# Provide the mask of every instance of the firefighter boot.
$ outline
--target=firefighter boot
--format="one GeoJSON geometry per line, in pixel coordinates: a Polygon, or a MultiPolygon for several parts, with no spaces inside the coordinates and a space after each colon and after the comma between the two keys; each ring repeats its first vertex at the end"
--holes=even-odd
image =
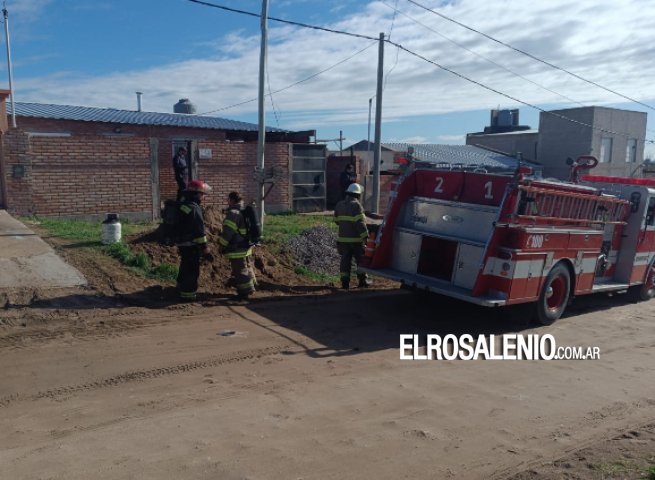
{"type": "Polygon", "coordinates": [[[349,289],[350,279],[348,278],[341,278],[341,285],[342,289],[348,290],[349,289]]]}

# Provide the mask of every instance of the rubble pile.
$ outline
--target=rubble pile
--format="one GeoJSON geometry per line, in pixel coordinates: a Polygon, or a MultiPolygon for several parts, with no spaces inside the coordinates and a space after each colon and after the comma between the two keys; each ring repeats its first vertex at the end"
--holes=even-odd
{"type": "Polygon", "coordinates": [[[338,275],[340,257],[336,248],[336,233],[325,226],[317,226],[307,230],[289,240],[287,247],[289,252],[293,257],[296,262],[311,271],[316,273],[338,275]]]}

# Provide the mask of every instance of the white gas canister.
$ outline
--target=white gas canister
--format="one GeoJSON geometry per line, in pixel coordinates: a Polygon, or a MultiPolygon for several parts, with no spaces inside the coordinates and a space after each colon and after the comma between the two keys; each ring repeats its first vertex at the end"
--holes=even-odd
{"type": "Polygon", "coordinates": [[[108,213],[105,219],[102,224],[101,238],[101,242],[106,245],[116,243],[121,240],[121,224],[118,218],[118,214],[108,213]]]}

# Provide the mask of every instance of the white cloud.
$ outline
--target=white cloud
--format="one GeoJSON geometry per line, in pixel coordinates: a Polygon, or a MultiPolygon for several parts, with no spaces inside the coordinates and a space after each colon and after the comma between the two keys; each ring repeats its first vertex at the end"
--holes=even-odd
{"type": "Polygon", "coordinates": [[[437,138],[437,143],[453,144],[457,144],[464,143],[466,136],[466,134],[459,134],[457,135],[438,135],[437,138]]]}
{"type": "MultiPolygon", "coordinates": [[[[444,4],[440,1],[421,0],[427,5],[459,21],[580,75],[646,102],[655,99],[655,65],[652,61],[652,26],[655,22],[655,11],[647,0],[582,0],[578,3],[567,0],[552,0],[547,2],[464,0],[444,4]]],[[[199,112],[214,110],[257,97],[259,39],[251,33],[233,31],[216,40],[226,58],[210,59],[199,58],[140,71],[123,72],[94,78],[62,73],[21,81],[21,99],[135,109],[134,90],[144,91],[144,109],[167,112],[180,97],[188,97],[198,106],[199,112]]],[[[558,93],[582,103],[599,105],[624,101],[619,97],[550,68],[405,2],[398,2],[398,8],[413,18],[498,63],[557,93],[535,86],[458,47],[402,15],[396,15],[392,39],[406,48],[489,87],[531,104],[561,104],[566,101],[558,93]]],[[[343,124],[366,124],[368,117],[368,99],[375,94],[377,50],[374,46],[341,66],[274,96],[284,128],[300,129],[343,124]]],[[[513,100],[476,85],[401,51],[393,71],[388,77],[383,97],[385,122],[432,114],[493,108],[500,104],[508,108],[528,108],[513,100]]],[[[327,68],[364,47],[372,41],[271,23],[269,57],[270,84],[273,90],[280,89],[327,68]]],[[[360,33],[377,38],[379,31],[389,31],[393,12],[385,3],[393,5],[392,0],[370,2],[328,27],[360,33]]],[[[256,101],[218,113],[226,117],[256,111],[256,101]]],[[[385,72],[389,71],[396,59],[396,47],[385,45],[385,72]]],[[[27,11],[38,12],[48,0],[33,0],[19,3],[27,11]]]]}

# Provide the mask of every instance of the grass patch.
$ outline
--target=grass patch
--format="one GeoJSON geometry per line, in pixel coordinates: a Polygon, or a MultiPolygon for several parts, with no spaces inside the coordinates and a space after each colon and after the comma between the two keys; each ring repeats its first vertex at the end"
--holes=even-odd
{"type": "MultiPolygon", "coordinates": [[[[149,258],[144,252],[132,253],[128,245],[122,241],[108,245],[104,245],[100,242],[102,227],[101,222],[89,222],[78,220],[44,217],[24,217],[20,219],[25,223],[37,225],[44,229],[52,236],[75,241],[79,243],[81,248],[90,248],[116,259],[136,274],[164,281],[172,281],[176,279],[178,270],[177,266],[165,262],[153,267],[149,258]]],[[[149,231],[156,227],[159,223],[134,223],[124,220],[121,224],[122,236],[129,236],[149,231]]]]}
{"type": "Polygon", "coordinates": [[[162,263],[153,268],[149,258],[144,252],[140,252],[133,254],[130,250],[128,245],[123,242],[118,242],[104,247],[103,248],[104,253],[111,257],[115,258],[123,264],[129,267],[138,274],[164,281],[172,281],[176,279],[178,271],[178,267],[168,263],[162,263]]]}
{"type": "Polygon", "coordinates": [[[299,265],[294,268],[295,273],[300,274],[316,281],[330,283],[337,282],[341,279],[338,275],[334,275],[322,273],[317,273],[312,271],[301,265],[299,265]]]}
{"type": "MultiPolygon", "coordinates": [[[[21,221],[27,224],[37,225],[45,229],[53,236],[87,243],[90,245],[96,242],[99,247],[101,236],[102,226],[101,222],[90,222],[79,220],[48,217],[42,217],[33,216],[29,217],[20,217],[21,221]]],[[[121,230],[123,236],[138,234],[153,229],[156,224],[145,222],[130,222],[127,220],[121,220],[121,230]]]]}
{"type": "Polygon", "coordinates": [[[655,465],[652,466],[646,469],[646,473],[647,477],[648,480],[655,480],[655,465]]]}

